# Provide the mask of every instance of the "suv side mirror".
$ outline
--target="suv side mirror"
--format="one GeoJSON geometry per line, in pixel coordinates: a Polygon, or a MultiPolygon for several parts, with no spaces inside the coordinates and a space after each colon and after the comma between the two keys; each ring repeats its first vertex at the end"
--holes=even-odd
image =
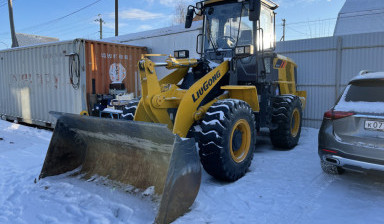
{"type": "Polygon", "coordinates": [[[194,9],[193,7],[189,8],[188,9],[185,22],[185,28],[190,28],[192,24],[193,19],[194,9]]]}
{"type": "Polygon", "coordinates": [[[259,0],[250,0],[249,3],[249,20],[252,21],[258,21],[260,17],[261,7],[261,1],[259,0]]]}

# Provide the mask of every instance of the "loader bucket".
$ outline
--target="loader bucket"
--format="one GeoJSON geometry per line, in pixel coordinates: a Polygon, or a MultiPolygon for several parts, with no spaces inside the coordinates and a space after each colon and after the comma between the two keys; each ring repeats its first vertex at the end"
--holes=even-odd
{"type": "Polygon", "coordinates": [[[130,185],[143,190],[154,185],[155,193],[161,197],[155,223],[169,223],[186,212],[193,203],[198,193],[201,181],[201,170],[199,158],[197,153],[194,139],[182,139],[178,136],[173,134],[165,125],[151,123],[90,117],[71,114],[62,114],[57,121],[40,176],[39,178],[61,174],[79,168],[79,172],[87,178],[97,175],[106,177],[111,180],[130,185]]]}

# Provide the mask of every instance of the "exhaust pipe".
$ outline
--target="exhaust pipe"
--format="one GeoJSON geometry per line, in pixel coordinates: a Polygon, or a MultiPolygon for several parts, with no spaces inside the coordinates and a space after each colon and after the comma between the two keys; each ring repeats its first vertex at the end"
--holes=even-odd
{"type": "Polygon", "coordinates": [[[337,159],[332,157],[327,156],[325,157],[325,161],[327,161],[327,162],[332,164],[335,165],[340,165],[340,161],[337,159]]]}

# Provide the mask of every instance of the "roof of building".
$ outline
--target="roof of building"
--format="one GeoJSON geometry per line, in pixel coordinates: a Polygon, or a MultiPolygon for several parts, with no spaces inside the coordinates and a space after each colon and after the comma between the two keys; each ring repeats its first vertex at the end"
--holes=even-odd
{"type": "Polygon", "coordinates": [[[381,21],[384,21],[384,0],[346,0],[346,1],[339,13],[334,32],[335,37],[336,36],[354,34],[365,33],[380,32],[384,32],[384,23],[381,21]]]}
{"type": "Polygon", "coordinates": [[[60,40],[58,38],[42,36],[37,35],[20,33],[16,33],[16,36],[19,46],[27,46],[39,44],[43,43],[56,42],[60,40]]]}
{"type": "Polygon", "coordinates": [[[184,24],[177,25],[175,26],[171,26],[157,29],[139,32],[135,33],[127,34],[116,37],[106,38],[102,40],[104,41],[119,42],[126,42],[141,39],[156,37],[161,36],[178,33],[187,32],[196,30],[201,29],[202,25],[202,21],[194,21],[192,24],[191,28],[187,29],[186,29],[184,24]]]}

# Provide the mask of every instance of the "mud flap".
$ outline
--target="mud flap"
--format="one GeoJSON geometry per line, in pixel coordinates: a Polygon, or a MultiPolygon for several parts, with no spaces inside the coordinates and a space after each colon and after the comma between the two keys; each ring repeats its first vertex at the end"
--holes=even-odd
{"type": "Polygon", "coordinates": [[[154,185],[155,193],[161,196],[158,212],[155,223],[169,223],[185,213],[193,203],[198,193],[201,181],[201,167],[194,139],[182,139],[178,136],[173,134],[165,125],[143,122],[107,119],[69,114],[63,114],[58,117],[54,131],[47,153],[41,173],[40,178],[61,174],[80,167],[80,172],[86,179],[96,175],[107,177],[108,179],[130,185],[143,190],[154,185]]]}

